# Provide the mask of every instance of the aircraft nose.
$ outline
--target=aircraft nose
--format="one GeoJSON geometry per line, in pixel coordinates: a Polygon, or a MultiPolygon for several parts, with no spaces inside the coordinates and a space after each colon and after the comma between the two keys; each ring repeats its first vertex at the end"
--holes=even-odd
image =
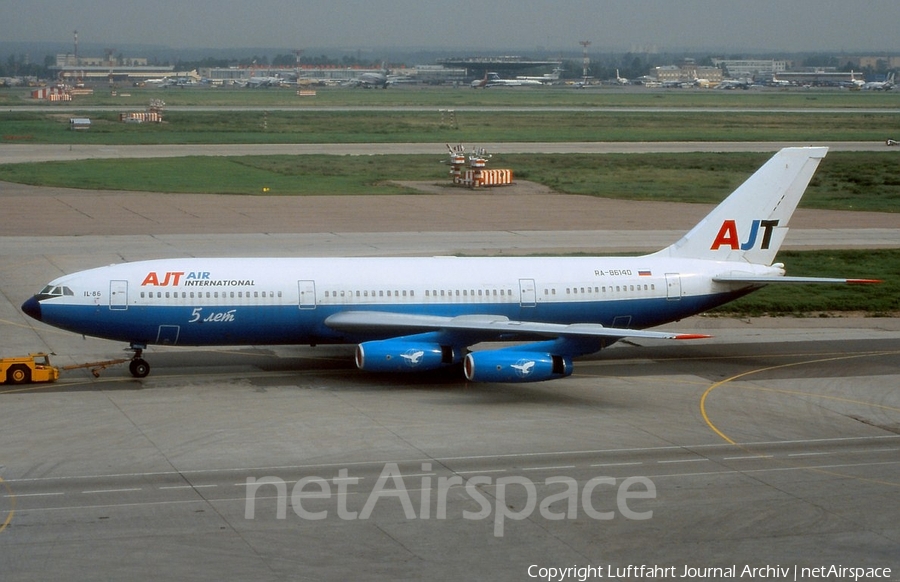
{"type": "Polygon", "coordinates": [[[22,311],[29,316],[41,322],[41,305],[36,297],[32,297],[25,301],[21,307],[22,311]]]}

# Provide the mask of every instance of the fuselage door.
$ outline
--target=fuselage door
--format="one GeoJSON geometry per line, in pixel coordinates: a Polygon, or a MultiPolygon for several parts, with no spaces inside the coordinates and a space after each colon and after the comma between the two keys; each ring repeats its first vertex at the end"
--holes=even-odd
{"type": "Polygon", "coordinates": [[[110,310],[127,310],[128,294],[128,284],[127,280],[110,280],[109,301],[109,306],[110,310]]]}
{"type": "Polygon", "coordinates": [[[536,288],[534,279],[519,279],[520,295],[520,307],[535,307],[536,303],[536,288]]]}
{"type": "Polygon", "coordinates": [[[299,302],[299,309],[316,309],[316,299],[315,282],[312,280],[298,280],[299,302]]]}
{"type": "Polygon", "coordinates": [[[672,301],[680,300],[682,295],[682,288],[680,274],[676,273],[666,273],[667,293],[667,300],[672,301]]]}

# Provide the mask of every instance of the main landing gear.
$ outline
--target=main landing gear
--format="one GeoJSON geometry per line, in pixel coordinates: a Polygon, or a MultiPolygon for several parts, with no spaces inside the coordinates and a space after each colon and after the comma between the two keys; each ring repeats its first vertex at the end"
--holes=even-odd
{"type": "Polygon", "coordinates": [[[136,344],[132,343],[129,349],[134,352],[134,354],[129,364],[129,372],[136,378],[144,378],[150,373],[150,366],[148,362],[142,358],[142,353],[146,346],[141,344],[136,344]]]}

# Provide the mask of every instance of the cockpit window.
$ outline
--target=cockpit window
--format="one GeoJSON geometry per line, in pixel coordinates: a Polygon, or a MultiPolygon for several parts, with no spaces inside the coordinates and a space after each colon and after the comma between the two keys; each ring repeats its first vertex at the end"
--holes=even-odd
{"type": "Polygon", "coordinates": [[[74,296],[74,292],[67,286],[59,286],[47,285],[41,291],[39,295],[43,297],[74,296]]]}

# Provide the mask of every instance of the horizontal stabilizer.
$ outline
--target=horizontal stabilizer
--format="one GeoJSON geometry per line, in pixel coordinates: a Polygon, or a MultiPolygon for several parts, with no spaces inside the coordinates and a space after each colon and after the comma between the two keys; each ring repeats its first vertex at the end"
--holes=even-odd
{"type": "Polygon", "coordinates": [[[791,284],[879,284],[884,281],[873,279],[824,278],[818,277],[762,276],[735,276],[730,275],[713,277],[713,282],[728,283],[771,284],[782,284],[786,283],[791,284]]]}

